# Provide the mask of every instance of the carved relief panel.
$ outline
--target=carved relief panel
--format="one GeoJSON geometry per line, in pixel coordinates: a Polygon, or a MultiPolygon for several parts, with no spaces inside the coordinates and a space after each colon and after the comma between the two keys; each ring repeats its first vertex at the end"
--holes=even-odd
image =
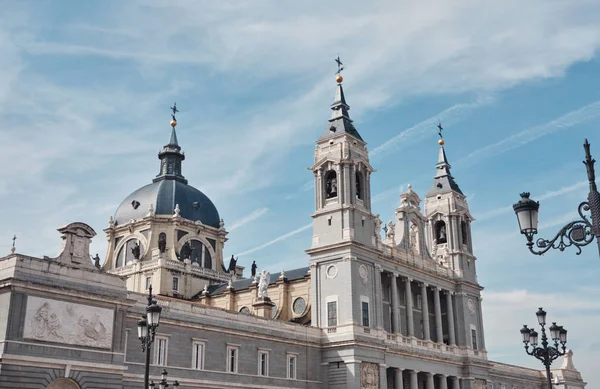
{"type": "Polygon", "coordinates": [[[31,296],[28,295],[24,329],[24,338],[75,345],[103,348],[110,349],[112,344],[114,310],[79,304],[31,296]]]}
{"type": "Polygon", "coordinates": [[[361,389],[379,389],[379,368],[378,364],[370,363],[361,363],[361,389]]]}

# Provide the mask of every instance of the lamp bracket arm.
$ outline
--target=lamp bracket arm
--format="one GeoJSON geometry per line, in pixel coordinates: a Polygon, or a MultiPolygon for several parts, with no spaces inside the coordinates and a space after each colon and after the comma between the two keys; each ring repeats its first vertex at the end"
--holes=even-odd
{"type": "Polygon", "coordinates": [[[581,247],[588,245],[593,241],[594,237],[592,224],[584,213],[589,212],[590,207],[588,202],[582,202],[577,209],[581,219],[570,222],[561,229],[553,239],[549,239],[540,238],[535,241],[535,247],[540,250],[535,250],[533,242],[529,242],[529,248],[532,253],[537,255],[541,255],[552,249],[556,249],[563,251],[567,248],[573,246],[577,249],[576,255],[580,255],[582,251],[581,247]]]}

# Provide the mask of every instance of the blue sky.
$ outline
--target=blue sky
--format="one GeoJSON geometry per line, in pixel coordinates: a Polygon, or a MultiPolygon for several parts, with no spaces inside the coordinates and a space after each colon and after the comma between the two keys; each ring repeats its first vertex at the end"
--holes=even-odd
{"type": "Polygon", "coordinates": [[[214,201],[230,232],[224,255],[239,254],[242,266],[255,262],[273,271],[305,266],[311,240],[310,217],[314,205],[311,174],[306,168],[312,164],[314,143],[326,124],[334,92],[335,57],[339,54],[346,65],[344,86],[352,118],[372,153],[374,211],[389,221],[408,182],[422,198],[432,181],[438,148],[435,126],[440,119],[446,128],[446,149],[455,178],[467,196],[475,221],[473,225],[479,280],[483,286],[487,347],[491,359],[539,368],[540,364],[521,350],[518,331],[523,323],[534,323],[537,306],[545,306],[551,318],[568,328],[575,362],[592,388],[600,375],[593,365],[600,357],[597,329],[600,325],[599,258],[594,244],[577,257],[574,250],[538,257],[528,254],[510,207],[525,189],[541,201],[541,235],[550,236],[576,215],[577,206],[587,195],[582,142],[587,137],[600,160],[600,64],[598,60],[600,4],[594,1],[508,1],[489,3],[462,0],[421,2],[382,1],[368,6],[358,1],[308,1],[283,5],[274,1],[64,1],[59,3],[39,0],[0,3],[0,145],[0,201],[4,204],[0,229],[0,250],[8,251],[14,233],[19,253],[54,256],[60,248],[57,227],[73,221],[88,222],[99,234],[92,248],[104,255],[103,228],[123,197],[150,181],[158,171],[157,151],[169,139],[169,108],[175,100],[180,108],[178,136],[186,155],[183,174],[214,201]]]}

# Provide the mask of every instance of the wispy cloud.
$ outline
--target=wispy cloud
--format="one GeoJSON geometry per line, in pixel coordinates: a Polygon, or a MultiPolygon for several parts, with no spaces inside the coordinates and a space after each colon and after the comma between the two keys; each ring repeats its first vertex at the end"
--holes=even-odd
{"type": "Polygon", "coordinates": [[[402,131],[398,134],[370,151],[370,156],[375,157],[392,150],[396,150],[432,136],[436,134],[438,130],[436,127],[440,120],[444,125],[449,127],[459,122],[473,111],[482,106],[489,104],[493,102],[493,98],[489,96],[482,96],[472,102],[456,104],[446,109],[431,117],[420,122],[409,128],[402,131]]]}
{"type": "Polygon", "coordinates": [[[233,231],[259,218],[268,212],[270,208],[263,207],[253,211],[249,214],[242,218],[238,220],[234,221],[228,229],[229,232],[233,231]]]}
{"type": "MultiPolygon", "coordinates": [[[[549,191],[539,196],[532,196],[536,201],[540,201],[562,196],[569,193],[576,191],[585,187],[589,184],[588,181],[581,181],[574,184],[562,187],[558,189],[549,191]]],[[[479,221],[481,221],[496,217],[503,214],[514,212],[512,205],[492,209],[481,213],[475,218],[479,221]]]]}
{"type": "Polygon", "coordinates": [[[504,153],[529,143],[541,137],[560,131],[568,129],[574,126],[596,118],[600,117],[600,101],[596,101],[578,109],[561,116],[551,121],[525,130],[494,143],[483,147],[471,153],[456,162],[457,164],[466,163],[475,163],[479,160],[504,153]]]}
{"type": "Polygon", "coordinates": [[[306,230],[312,228],[313,224],[311,223],[306,225],[287,233],[273,239],[265,243],[245,251],[238,254],[239,255],[245,255],[250,254],[263,249],[281,241],[285,240],[306,230]]]}

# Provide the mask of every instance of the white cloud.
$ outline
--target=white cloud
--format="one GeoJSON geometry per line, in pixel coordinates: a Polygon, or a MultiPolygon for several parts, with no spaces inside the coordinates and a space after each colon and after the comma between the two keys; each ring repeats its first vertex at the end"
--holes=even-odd
{"type": "Polygon", "coordinates": [[[279,236],[265,243],[255,247],[242,252],[237,255],[241,255],[239,256],[250,254],[263,249],[281,241],[282,241],[300,233],[313,227],[312,223],[308,224],[294,230],[279,236]]]}
{"type": "Polygon", "coordinates": [[[539,138],[559,131],[566,130],[574,126],[596,118],[600,117],[600,101],[597,101],[563,115],[549,122],[525,130],[505,138],[497,142],[478,149],[472,152],[458,161],[457,164],[464,163],[474,163],[483,158],[487,158],[501,154],[522,146],[539,138]]]}
{"type": "Polygon", "coordinates": [[[253,211],[249,214],[233,222],[227,230],[231,232],[247,224],[256,220],[268,212],[269,209],[267,207],[263,207],[253,211]]]}

